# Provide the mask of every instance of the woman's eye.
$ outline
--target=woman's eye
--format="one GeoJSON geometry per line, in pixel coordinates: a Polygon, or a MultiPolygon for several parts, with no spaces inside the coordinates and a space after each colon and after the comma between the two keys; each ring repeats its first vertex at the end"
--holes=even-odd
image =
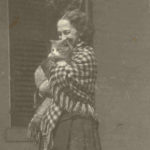
{"type": "Polygon", "coordinates": [[[58,32],[58,38],[61,39],[66,36],[67,36],[72,32],[69,30],[65,30],[61,32],[58,32]]]}
{"type": "Polygon", "coordinates": [[[65,30],[63,33],[65,34],[63,35],[67,35],[71,33],[70,32],[69,30],[65,30]]]}

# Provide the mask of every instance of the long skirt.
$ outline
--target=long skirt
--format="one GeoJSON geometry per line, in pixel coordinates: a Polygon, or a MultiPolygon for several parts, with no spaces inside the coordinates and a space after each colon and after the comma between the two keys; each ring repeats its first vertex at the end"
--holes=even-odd
{"type": "Polygon", "coordinates": [[[101,150],[100,140],[98,130],[98,122],[94,119],[91,117],[87,117],[79,115],[74,115],[67,113],[65,113],[61,118],[56,127],[54,131],[54,145],[53,150],[101,150]]]}

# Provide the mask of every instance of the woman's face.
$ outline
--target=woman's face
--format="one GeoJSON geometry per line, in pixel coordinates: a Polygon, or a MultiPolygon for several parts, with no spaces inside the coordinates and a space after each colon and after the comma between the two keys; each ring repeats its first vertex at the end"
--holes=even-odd
{"type": "Polygon", "coordinates": [[[70,39],[68,40],[71,41],[73,45],[78,41],[79,36],[78,32],[74,26],[72,25],[71,24],[68,20],[62,19],[58,21],[57,25],[58,35],[60,40],[70,39]]]}

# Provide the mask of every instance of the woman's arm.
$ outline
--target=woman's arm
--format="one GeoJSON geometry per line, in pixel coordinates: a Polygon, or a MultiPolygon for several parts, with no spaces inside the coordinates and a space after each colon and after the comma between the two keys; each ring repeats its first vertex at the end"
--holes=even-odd
{"type": "MultiPolygon", "coordinates": [[[[74,99],[75,100],[81,101],[87,103],[85,102],[93,101],[95,89],[95,83],[97,72],[96,64],[95,55],[92,49],[91,49],[86,48],[76,53],[72,60],[68,65],[60,67],[55,70],[55,78],[57,81],[57,83],[51,88],[53,88],[54,98],[55,101],[59,101],[62,94],[63,92],[64,94],[63,95],[69,96],[69,97],[74,99]]],[[[55,81],[53,77],[52,80],[54,80],[55,81]]]]}
{"type": "Polygon", "coordinates": [[[68,84],[72,94],[73,95],[77,97],[77,99],[79,99],[83,101],[90,101],[92,95],[95,91],[94,85],[95,87],[96,74],[97,72],[95,59],[94,52],[92,51],[86,50],[82,52],[72,61],[71,66],[69,70],[69,72],[67,76],[68,84]]]}

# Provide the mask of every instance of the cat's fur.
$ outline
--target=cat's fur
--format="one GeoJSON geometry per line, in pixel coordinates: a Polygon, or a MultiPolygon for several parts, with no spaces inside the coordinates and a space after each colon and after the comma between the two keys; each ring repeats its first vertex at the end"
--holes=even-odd
{"type": "MultiPolygon", "coordinates": [[[[72,53],[71,46],[68,40],[58,40],[56,41],[52,40],[51,43],[51,51],[48,55],[48,56],[41,64],[36,70],[34,75],[36,88],[39,90],[42,85],[46,86],[45,82],[48,82],[49,77],[49,73],[52,66],[57,65],[65,65],[70,62],[72,53]]],[[[45,91],[41,93],[44,97],[48,94],[49,88],[48,83],[45,91]]],[[[35,98],[35,103],[37,103],[37,101],[35,98]]]]}

